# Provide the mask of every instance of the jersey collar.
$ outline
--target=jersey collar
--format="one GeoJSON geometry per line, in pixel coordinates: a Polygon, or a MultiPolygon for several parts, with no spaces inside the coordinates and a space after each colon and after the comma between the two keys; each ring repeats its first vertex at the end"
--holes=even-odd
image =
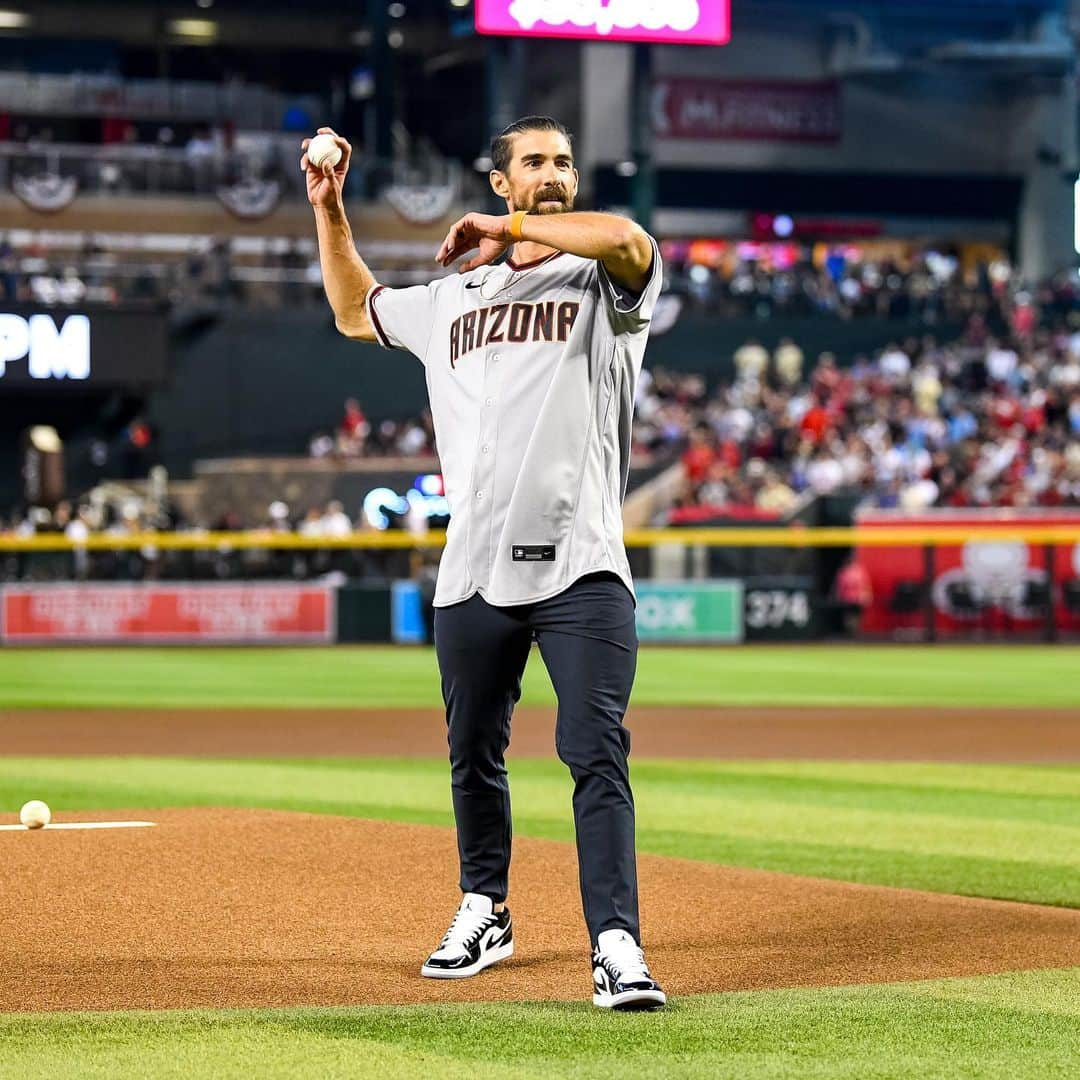
{"type": "Polygon", "coordinates": [[[508,256],[505,263],[514,271],[518,271],[532,268],[553,260],[563,254],[564,252],[557,250],[551,254],[529,262],[523,263],[516,263],[512,257],[508,256]]]}

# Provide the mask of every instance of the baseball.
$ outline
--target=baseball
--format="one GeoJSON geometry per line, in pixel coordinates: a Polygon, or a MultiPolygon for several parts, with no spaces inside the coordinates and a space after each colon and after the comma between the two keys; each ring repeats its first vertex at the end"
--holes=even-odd
{"type": "Polygon", "coordinates": [[[325,163],[335,168],[342,158],[342,153],[333,136],[324,133],[315,135],[311,140],[306,151],[309,162],[317,168],[322,168],[325,163]]]}
{"type": "Polygon", "coordinates": [[[51,821],[51,811],[47,804],[40,800],[32,800],[25,803],[21,808],[19,816],[22,824],[31,830],[42,828],[51,821]]]}

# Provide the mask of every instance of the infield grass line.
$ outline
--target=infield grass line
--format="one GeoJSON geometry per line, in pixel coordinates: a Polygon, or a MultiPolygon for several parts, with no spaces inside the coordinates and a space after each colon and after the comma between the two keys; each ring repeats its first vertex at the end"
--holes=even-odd
{"type": "MultiPolygon", "coordinates": [[[[731,648],[641,647],[633,701],[638,706],[812,706],[1051,707],[1080,708],[1080,646],[839,646],[774,645],[731,648]]],[[[0,650],[0,707],[268,707],[272,708],[439,707],[441,700],[435,657],[431,648],[341,646],[333,648],[65,648],[0,650]]],[[[555,699],[547,674],[534,649],[523,682],[523,705],[552,705],[555,699]]]]}

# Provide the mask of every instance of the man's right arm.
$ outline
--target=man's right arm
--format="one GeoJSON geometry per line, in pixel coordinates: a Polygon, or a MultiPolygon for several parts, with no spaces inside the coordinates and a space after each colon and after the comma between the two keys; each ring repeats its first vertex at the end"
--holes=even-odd
{"type": "Polygon", "coordinates": [[[325,292],[335,316],[335,324],[340,333],[354,340],[373,342],[378,340],[368,312],[367,300],[369,292],[376,285],[374,277],[357,252],[343,204],[342,189],[351,156],[351,148],[348,142],[328,128],[320,128],[318,132],[330,134],[343,152],[338,166],[317,168],[308,161],[306,150],[310,140],[303,140],[302,147],[305,151],[300,163],[306,175],[308,197],[315,214],[321,269],[325,292]]]}
{"type": "Polygon", "coordinates": [[[343,206],[316,206],[315,214],[324,289],[335,316],[335,324],[340,333],[354,340],[373,342],[377,340],[367,309],[367,295],[376,283],[372,274],[357,252],[343,206]]]}

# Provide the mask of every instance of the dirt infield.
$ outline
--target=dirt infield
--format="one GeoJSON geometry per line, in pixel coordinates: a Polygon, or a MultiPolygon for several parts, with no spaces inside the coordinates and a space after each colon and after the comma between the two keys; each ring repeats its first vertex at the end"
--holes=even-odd
{"type": "MultiPolygon", "coordinates": [[[[636,708],[628,716],[635,756],[696,758],[801,758],[991,762],[1080,762],[1080,711],[1064,709],[803,708],[636,708]]],[[[141,754],[229,756],[445,755],[445,726],[440,710],[141,709],[0,710],[0,754],[141,754]]],[[[533,707],[515,710],[511,751],[515,755],[553,755],[554,709],[533,707]]]]}
{"type": "MultiPolygon", "coordinates": [[[[455,843],[451,830],[283,812],[203,809],[70,815],[66,820],[150,819],[159,823],[153,830],[0,832],[5,901],[0,907],[0,1011],[191,1007],[321,1005],[587,998],[591,985],[572,845],[536,840],[516,841],[512,895],[518,952],[512,961],[469,981],[436,984],[417,974],[423,954],[437,942],[457,901],[455,843]]],[[[1080,911],[870,887],[642,855],[640,863],[644,928],[654,970],[673,994],[929,978],[1080,964],[1080,911]]]]}

